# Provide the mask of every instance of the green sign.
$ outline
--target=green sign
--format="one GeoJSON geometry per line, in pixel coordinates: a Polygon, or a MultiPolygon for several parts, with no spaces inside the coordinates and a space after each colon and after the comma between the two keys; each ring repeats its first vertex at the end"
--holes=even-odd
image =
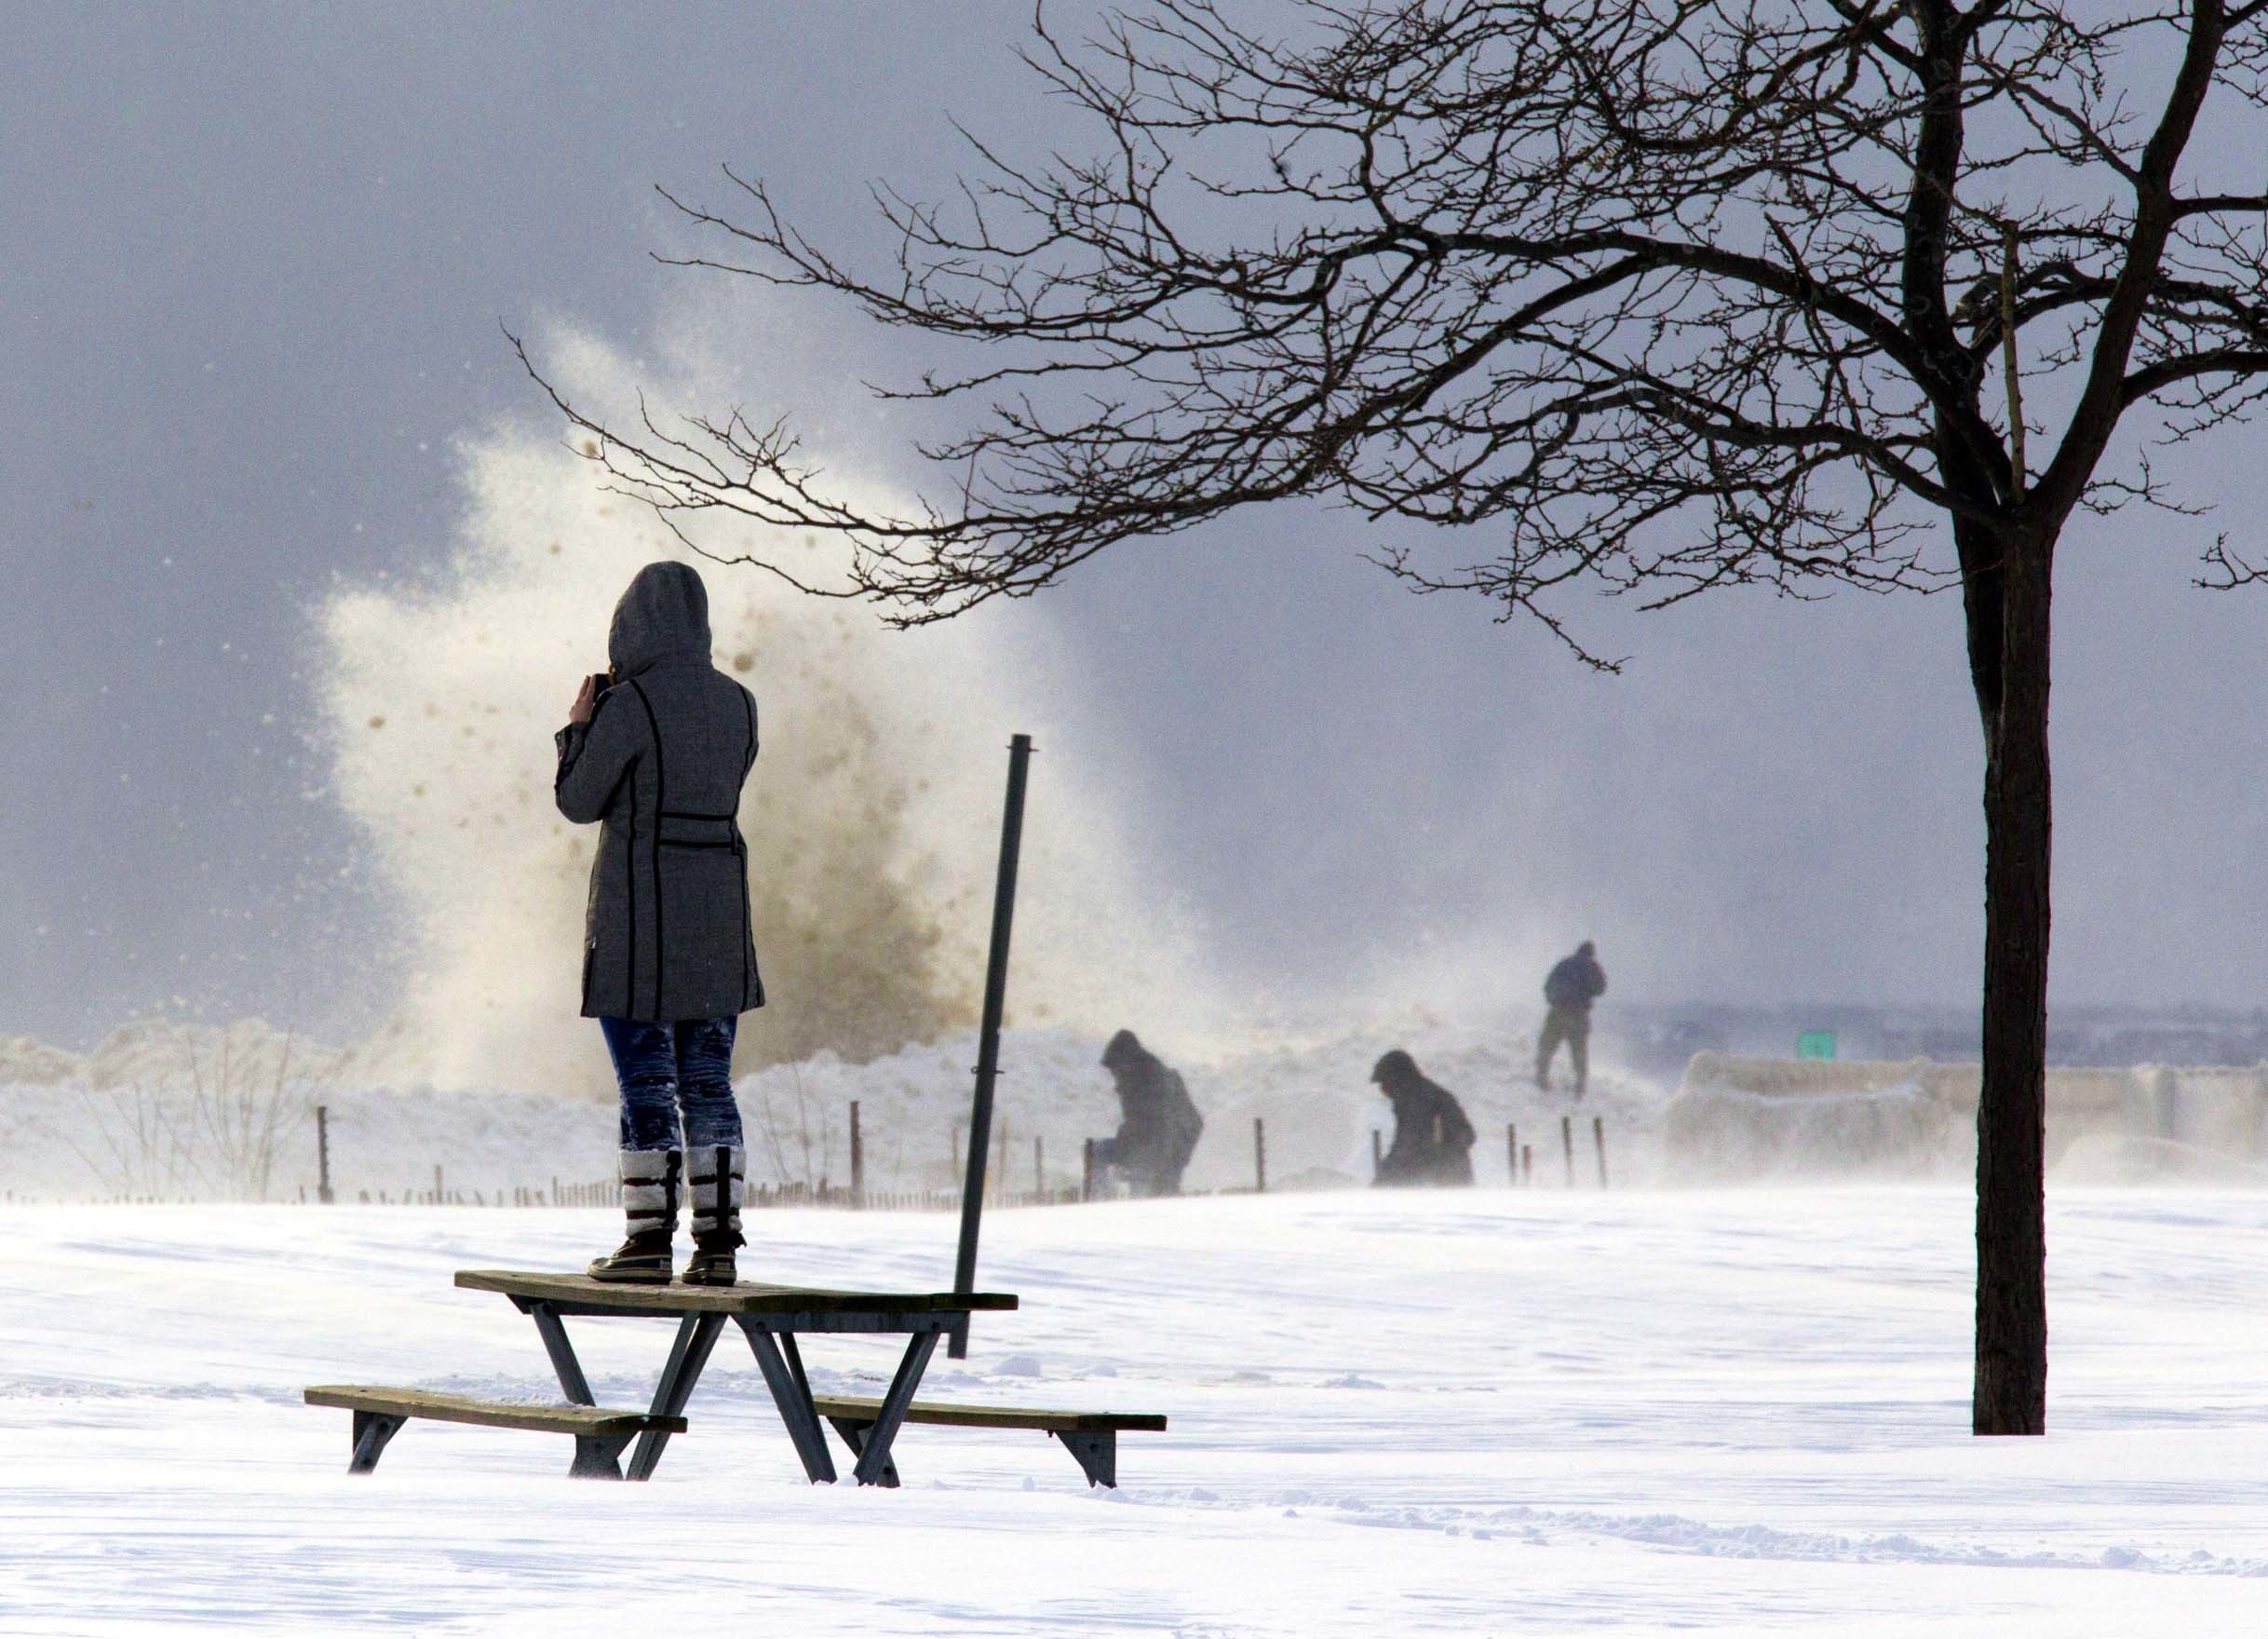
{"type": "Polygon", "coordinates": [[[1802,1060],[1830,1061],[1836,1058],[1837,1039],[1834,1031],[1815,1030],[1802,1032],[1799,1036],[1798,1056],[1802,1060]]]}

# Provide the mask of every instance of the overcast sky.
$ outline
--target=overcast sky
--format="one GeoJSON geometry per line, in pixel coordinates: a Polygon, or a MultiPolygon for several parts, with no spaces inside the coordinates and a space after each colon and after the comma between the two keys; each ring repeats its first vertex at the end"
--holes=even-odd
{"type": "MultiPolygon", "coordinates": [[[[1080,140],[1013,57],[1022,7],[815,2],[807,5],[14,7],[0,79],[0,526],[9,708],[1,721],[0,1029],[78,1041],[167,998],[342,1030],[387,1009],[388,906],[342,867],[357,846],[305,745],[316,603],[336,581],[412,575],[440,560],[463,504],[455,440],[538,412],[497,325],[575,325],[633,352],[696,276],[649,260],[682,237],[652,183],[716,198],[719,161],[765,176],[804,224],[854,248],[876,244],[864,185],[883,176],[934,195],[957,162],[948,116],[1028,142],[1080,140]]],[[[1478,603],[1411,598],[1363,561],[1364,528],[1343,513],[1284,508],[1114,555],[1031,608],[1092,657],[1096,724],[1122,750],[1123,800],[1148,852],[1208,914],[1225,969],[1280,986],[1359,984],[1389,1000],[1414,953],[1600,941],[1619,997],[1960,1002],[1975,993],[1981,922],[1980,749],[1952,601],[1729,596],[1643,620],[1613,604],[1573,611],[1602,648],[1632,657],[1620,679],[1586,674],[1535,629],[1496,626],[1478,603]]],[[[2057,996],[2254,1006],[2264,970],[2261,598],[2190,590],[2194,558],[2217,527],[2247,542],[2268,509],[2261,432],[2232,429],[2180,475],[2220,518],[2083,521],[2059,572],[2057,996]]],[[[889,370],[891,340],[813,298],[775,361],[780,408],[842,415],[849,382],[889,370]]],[[[1469,990],[1528,998],[1540,974],[1479,970],[1469,990]]]]}

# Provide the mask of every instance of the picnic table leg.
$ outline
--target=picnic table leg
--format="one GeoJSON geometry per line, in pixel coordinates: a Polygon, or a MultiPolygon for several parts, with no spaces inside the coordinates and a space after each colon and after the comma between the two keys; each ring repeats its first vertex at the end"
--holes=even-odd
{"type": "Polygon", "coordinates": [[[812,1399],[812,1392],[796,1337],[792,1332],[782,1331],[775,1334],[801,1397],[807,1401],[812,1399]]]}
{"type": "Polygon", "coordinates": [[[1116,1435],[1114,1430],[1086,1432],[1065,1430],[1055,1435],[1079,1464],[1092,1487],[1098,1484],[1116,1489],[1115,1450],[1116,1435]]]}
{"type": "Polygon", "coordinates": [[[618,1461],[621,1452],[628,1443],[628,1435],[577,1435],[575,1456],[570,1470],[570,1477],[620,1481],[624,1476],[618,1461]]]}
{"type": "Polygon", "coordinates": [[[801,1372],[790,1369],[772,1334],[749,1316],[735,1316],[744,1332],[810,1482],[833,1483],[837,1477],[807,1383],[803,1381],[801,1372]]]}
{"type": "Polygon", "coordinates": [[[353,1446],[348,1471],[351,1475],[373,1472],[382,1453],[388,1442],[404,1425],[406,1418],[356,1408],[352,1415],[353,1446]]]}
{"type": "Polygon", "coordinates": [[[937,1330],[925,1330],[912,1334],[892,1383],[876,1413],[872,1426],[865,1431],[864,1445],[855,1468],[855,1475],[861,1485],[881,1484],[885,1471],[891,1469],[890,1448],[914,1397],[922,1376],[939,1339],[937,1330]]]}
{"type": "MultiPolygon", "coordinates": [[[[868,1433],[873,1426],[871,1419],[830,1416],[828,1419],[855,1458],[863,1456],[868,1433]]],[[[901,1482],[893,1458],[886,1461],[878,1483],[886,1488],[898,1487],[901,1482]]]]}
{"type": "MultiPolygon", "coordinates": [[[[724,1317],[711,1313],[683,1316],[649,1409],[656,1416],[681,1416],[722,1333],[724,1317]]],[[[649,1480],[670,1436],[666,1430],[649,1429],[641,1434],[628,1468],[628,1478],[637,1481],[649,1480]]]]}
{"type": "Polygon", "coordinates": [[[514,1298],[516,1303],[533,1320],[567,1401],[575,1404],[593,1405],[597,1403],[555,1307],[548,1303],[514,1298]]]}

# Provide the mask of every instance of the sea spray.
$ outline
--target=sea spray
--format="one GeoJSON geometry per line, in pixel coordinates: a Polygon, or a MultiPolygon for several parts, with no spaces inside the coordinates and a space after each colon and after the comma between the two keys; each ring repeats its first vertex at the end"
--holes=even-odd
{"type": "MultiPolygon", "coordinates": [[[[1170,884],[1143,876],[1121,822],[1126,799],[1097,774],[1116,761],[1082,720],[1070,663],[1040,608],[1023,603],[930,630],[890,631],[869,607],[808,598],[753,567],[722,565],[689,553],[647,507],[616,492],[602,467],[545,428],[520,427],[467,440],[459,451],[466,503],[459,541],[428,577],[343,589],[322,609],[324,727],[335,789],[401,914],[406,979],[398,1038],[414,1051],[413,1073],[442,1086],[602,1091],[610,1085],[597,1030],[578,1019],[579,960],[594,829],[568,825],[552,807],[553,737],[581,675],[602,668],[611,607],[635,570],[660,557],[695,562],[709,586],[715,661],[752,688],[762,711],[762,754],[744,797],[756,942],[772,1004],[743,1025],[742,1067],[800,1060],[825,1049],[857,1062],[970,1026],[980,977],[1006,739],[1019,728],[1038,738],[1009,1009],[1026,1024],[1205,1026],[1207,984],[1170,884]]],[[[709,552],[793,551],[818,564],[824,548],[750,523],[705,535],[709,552]]],[[[558,350],[588,391],[618,390],[633,372],[593,343],[572,338],[558,350]]]]}

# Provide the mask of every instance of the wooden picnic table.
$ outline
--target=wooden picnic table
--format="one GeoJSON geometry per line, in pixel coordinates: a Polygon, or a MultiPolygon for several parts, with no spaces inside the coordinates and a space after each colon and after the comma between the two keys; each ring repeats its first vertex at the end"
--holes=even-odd
{"type": "MultiPolygon", "coordinates": [[[[567,1401],[585,1407],[597,1403],[562,1323],[567,1317],[668,1319],[678,1321],[677,1334],[656,1386],[650,1414],[657,1419],[680,1419],[727,1320],[742,1330],[810,1481],[830,1483],[837,1479],[797,1343],[798,1334],[906,1334],[908,1340],[897,1371],[861,1442],[854,1474],[860,1484],[881,1484],[891,1471],[890,1449],[940,1336],[962,1325],[973,1311],[1014,1310],[1018,1297],[1005,1294],[877,1293],[743,1283],[730,1287],[605,1283],[584,1275],[504,1270],[459,1270],[453,1279],[457,1288],[500,1293],[533,1321],[567,1401]]],[[[640,1435],[626,1477],[649,1479],[670,1436],[669,1428],[654,1426],[640,1435]]]]}

